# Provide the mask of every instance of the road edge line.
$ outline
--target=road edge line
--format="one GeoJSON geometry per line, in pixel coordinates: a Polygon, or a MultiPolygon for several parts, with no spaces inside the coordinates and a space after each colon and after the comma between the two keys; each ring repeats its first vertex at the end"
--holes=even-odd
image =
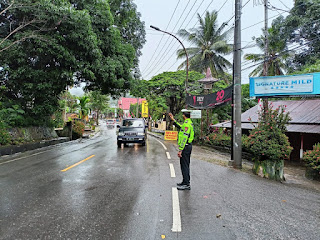
{"type": "Polygon", "coordinates": [[[181,224],[181,217],[180,213],[179,198],[178,191],[176,187],[173,187],[172,190],[172,201],[173,213],[173,217],[172,232],[180,232],[182,231],[181,224]]]}

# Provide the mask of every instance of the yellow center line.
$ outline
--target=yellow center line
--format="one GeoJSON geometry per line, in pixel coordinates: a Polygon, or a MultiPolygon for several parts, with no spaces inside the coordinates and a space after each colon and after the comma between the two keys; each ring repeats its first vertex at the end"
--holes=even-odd
{"type": "Polygon", "coordinates": [[[60,171],[63,172],[64,172],[82,163],[86,161],[95,156],[96,155],[92,155],[87,158],[79,162],[74,164],[75,165],[69,166],[69,167],[62,170],[60,171]]]}

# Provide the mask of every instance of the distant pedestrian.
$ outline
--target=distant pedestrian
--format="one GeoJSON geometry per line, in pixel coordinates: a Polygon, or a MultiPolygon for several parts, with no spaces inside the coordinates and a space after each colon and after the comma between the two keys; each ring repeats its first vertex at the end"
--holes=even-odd
{"type": "Polygon", "coordinates": [[[191,189],[190,184],[190,160],[192,149],[192,142],[194,138],[194,129],[193,124],[190,118],[191,111],[186,109],[182,109],[184,123],[182,125],[177,122],[174,118],[171,112],[169,115],[170,119],[174,121],[175,125],[177,125],[180,129],[178,137],[178,141],[179,149],[178,156],[180,159],[180,165],[183,178],[182,182],[181,183],[177,183],[177,189],[180,190],[189,190],[191,189]]]}

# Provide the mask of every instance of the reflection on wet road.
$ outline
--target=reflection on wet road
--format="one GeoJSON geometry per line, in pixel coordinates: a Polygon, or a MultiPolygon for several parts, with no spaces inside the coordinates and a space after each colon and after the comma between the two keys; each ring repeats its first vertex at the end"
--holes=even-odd
{"type": "Polygon", "coordinates": [[[251,175],[198,160],[193,155],[191,167],[192,191],[175,192],[175,183],[181,181],[179,161],[176,155],[176,148],[170,143],[164,143],[153,137],[148,138],[146,146],[132,144],[118,149],[116,142],[116,128],[109,129],[102,122],[100,134],[91,139],[79,140],[0,159],[0,239],[160,239],[164,238],[169,239],[317,239],[319,233],[320,194],[312,191],[284,186],[278,183],[257,178],[251,175]],[[173,210],[178,207],[179,211],[173,210]]]}

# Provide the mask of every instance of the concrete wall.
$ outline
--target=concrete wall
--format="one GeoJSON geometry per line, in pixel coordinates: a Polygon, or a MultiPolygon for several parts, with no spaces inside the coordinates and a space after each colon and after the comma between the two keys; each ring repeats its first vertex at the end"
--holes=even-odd
{"type": "Polygon", "coordinates": [[[8,131],[14,140],[17,140],[23,142],[29,142],[49,139],[58,138],[58,136],[55,131],[54,128],[42,127],[30,127],[26,128],[14,128],[8,129],[8,131]]]}

